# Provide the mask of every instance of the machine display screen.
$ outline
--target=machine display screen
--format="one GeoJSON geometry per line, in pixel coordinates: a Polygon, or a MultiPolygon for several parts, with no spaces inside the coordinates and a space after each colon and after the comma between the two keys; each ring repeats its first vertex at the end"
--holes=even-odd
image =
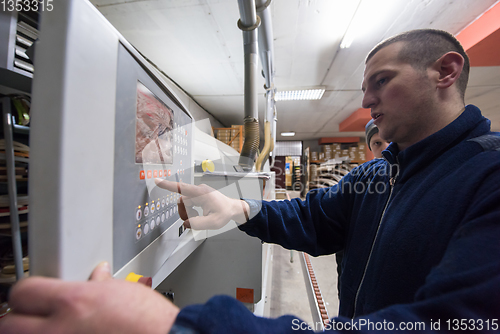
{"type": "Polygon", "coordinates": [[[135,159],[135,163],[152,164],[173,164],[173,157],[172,132],[174,125],[174,114],[173,110],[156,97],[145,85],[138,81],[137,86],[136,126],[135,159]]]}

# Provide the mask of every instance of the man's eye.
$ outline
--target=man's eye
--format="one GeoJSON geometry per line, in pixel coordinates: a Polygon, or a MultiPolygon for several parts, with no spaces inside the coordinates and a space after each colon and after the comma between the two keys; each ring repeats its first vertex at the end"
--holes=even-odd
{"type": "Polygon", "coordinates": [[[379,86],[383,85],[386,81],[386,78],[383,78],[377,81],[377,85],[379,86]]]}

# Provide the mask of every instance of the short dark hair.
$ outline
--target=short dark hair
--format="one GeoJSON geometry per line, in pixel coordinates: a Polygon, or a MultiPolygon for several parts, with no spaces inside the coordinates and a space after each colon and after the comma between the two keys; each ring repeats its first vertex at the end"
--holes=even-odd
{"type": "Polygon", "coordinates": [[[470,65],[469,58],[459,41],[451,34],[443,30],[429,29],[418,29],[401,33],[383,41],[373,48],[368,55],[365,62],[366,63],[379,51],[385,47],[397,42],[404,42],[403,46],[398,55],[398,59],[419,69],[423,70],[427,69],[430,65],[446,53],[452,51],[459,53],[464,59],[464,64],[461,75],[457,81],[457,86],[463,100],[464,98],[469,76],[470,65]]]}

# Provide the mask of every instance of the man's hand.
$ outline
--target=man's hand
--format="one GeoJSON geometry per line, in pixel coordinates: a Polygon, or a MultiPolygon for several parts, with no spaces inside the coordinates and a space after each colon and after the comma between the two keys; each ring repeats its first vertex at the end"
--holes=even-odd
{"type": "Polygon", "coordinates": [[[112,279],[108,263],[102,263],[94,270],[89,282],[68,282],[52,278],[34,277],[25,279],[16,284],[11,291],[9,302],[12,312],[0,320],[0,333],[5,334],[45,333],[56,334],[88,333],[93,334],[99,333],[108,334],[115,333],[119,334],[154,333],[163,334],[168,333],[176,318],[179,309],[158,293],[142,284],[112,279]]]}
{"type": "Polygon", "coordinates": [[[206,185],[193,185],[160,179],[155,179],[155,183],[159,187],[182,195],[178,204],[179,214],[186,227],[198,230],[202,230],[209,229],[213,230],[223,228],[231,219],[240,224],[244,223],[248,220],[249,206],[244,200],[229,198],[218,191],[206,185]],[[192,206],[202,207],[203,212],[203,216],[199,216],[192,206]]]}

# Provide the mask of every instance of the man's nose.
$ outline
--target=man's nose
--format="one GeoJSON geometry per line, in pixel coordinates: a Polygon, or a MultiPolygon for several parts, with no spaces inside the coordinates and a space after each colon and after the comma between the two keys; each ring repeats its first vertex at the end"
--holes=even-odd
{"type": "Polygon", "coordinates": [[[362,102],[362,107],[368,109],[372,109],[376,105],[377,101],[376,97],[368,90],[367,89],[364,93],[363,99],[362,102]]]}

